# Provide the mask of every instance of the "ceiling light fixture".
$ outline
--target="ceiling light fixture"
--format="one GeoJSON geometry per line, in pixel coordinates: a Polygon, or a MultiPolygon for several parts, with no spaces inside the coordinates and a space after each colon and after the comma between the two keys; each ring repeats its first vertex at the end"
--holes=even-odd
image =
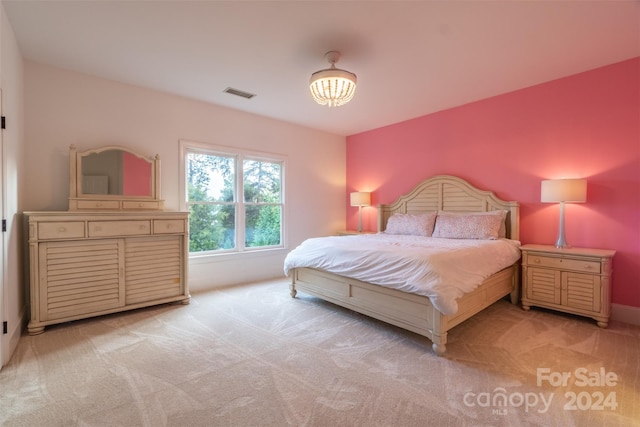
{"type": "Polygon", "coordinates": [[[334,51],[325,53],[325,57],[332,66],[329,68],[318,71],[312,74],[310,80],[310,91],[313,98],[318,104],[325,105],[331,107],[344,105],[353,98],[355,91],[357,78],[355,74],[348,71],[336,68],[335,64],[341,56],[340,52],[334,51]]]}

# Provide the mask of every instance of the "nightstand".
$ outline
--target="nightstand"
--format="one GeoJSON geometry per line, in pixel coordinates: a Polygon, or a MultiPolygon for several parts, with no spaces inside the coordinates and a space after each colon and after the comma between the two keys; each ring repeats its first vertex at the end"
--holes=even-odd
{"type": "Polygon", "coordinates": [[[337,233],[340,236],[356,235],[361,234],[375,234],[375,232],[371,231],[363,231],[359,232],[356,230],[342,230],[337,233]]]}
{"type": "Polygon", "coordinates": [[[527,244],[522,246],[522,305],[524,310],[529,310],[531,306],[537,306],[589,317],[595,319],[599,327],[606,328],[610,314],[610,296],[613,250],[578,248],[558,248],[546,245],[527,244]]]}

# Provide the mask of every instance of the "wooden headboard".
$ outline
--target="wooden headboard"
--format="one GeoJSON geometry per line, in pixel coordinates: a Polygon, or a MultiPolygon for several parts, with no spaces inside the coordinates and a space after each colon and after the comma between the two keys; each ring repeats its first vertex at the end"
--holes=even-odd
{"type": "Polygon", "coordinates": [[[383,204],[378,206],[378,231],[384,231],[389,217],[395,213],[406,213],[413,214],[437,211],[468,212],[482,212],[496,210],[507,210],[506,223],[506,237],[515,240],[519,240],[519,203],[515,201],[505,201],[497,198],[493,192],[479,189],[460,178],[446,175],[439,175],[428,179],[420,183],[409,193],[400,197],[393,204],[383,204]]]}

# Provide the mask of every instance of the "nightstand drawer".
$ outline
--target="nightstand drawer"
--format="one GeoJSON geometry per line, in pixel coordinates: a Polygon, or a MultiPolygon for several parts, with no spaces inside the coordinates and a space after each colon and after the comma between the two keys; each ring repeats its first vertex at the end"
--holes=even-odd
{"type": "Polygon", "coordinates": [[[527,265],[532,266],[555,268],[563,270],[599,274],[600,272],[601,263],[596,261],[573,259],[568,259],[557,257],[542,256],[535,254],[529,254],[527,265]]]}

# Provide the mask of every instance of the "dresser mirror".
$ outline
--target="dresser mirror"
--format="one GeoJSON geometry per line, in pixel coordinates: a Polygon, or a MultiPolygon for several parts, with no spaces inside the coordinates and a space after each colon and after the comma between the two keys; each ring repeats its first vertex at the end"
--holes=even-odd
{"type": "Polygon", "coordinates": [[[79,152],[73,144],[70,148],[70,187],[69,210],[156,210],[163,209],[163,202],[160,198],[160,161],[158,156],[148,158],[126,148],[118,146],[108,146],[79,152]]]}

